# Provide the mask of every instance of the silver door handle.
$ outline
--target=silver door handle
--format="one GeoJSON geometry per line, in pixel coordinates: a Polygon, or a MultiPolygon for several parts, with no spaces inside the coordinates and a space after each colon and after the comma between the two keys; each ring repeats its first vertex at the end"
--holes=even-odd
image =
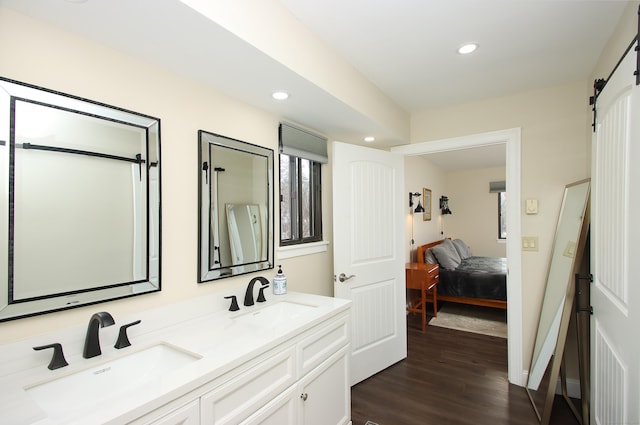
{"type": "Polygon", "coordinates": [[[341,273],[338,277],[338,278],[340,282],[345,282],[345,281],[350,279],[356,276],[354,275],[347,276],[343,273],[341,273]]]}

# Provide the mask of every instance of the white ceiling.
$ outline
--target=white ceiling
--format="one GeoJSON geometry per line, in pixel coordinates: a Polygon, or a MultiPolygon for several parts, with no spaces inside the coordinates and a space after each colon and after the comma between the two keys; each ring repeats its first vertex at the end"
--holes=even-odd
{"type": "MultiPolygon", "coordinates": [[[[420,110],[504,95],[515,92],[588,78],[628,1],[610,0],[276,0],[290,10],[293,15],[405,111],[407,115],[420,110]],[[480,44],[477,52],[468,56],[457,55],[457,46],[470,41],[480,44]]],[[[235,35],[176,0],[90,0],[77,5],[78,0],[0,0],[0,4],[82,35],[185,76],[287,119],[312,128],[346,142],[362,144],[362,136],[369,134],[377,135],[376,148],[406,144],[410,141],[337,98],[235,35]],[[275,102],[269,96],[276,87],[294,93],[288,102],[275,102]]],[[[249,4],[267,0],[243,0],[249,4]]]]}
{"type": "Polygon", "coordinates": [[[409,112],[480,99],[495,97],[527,89],[544,87],[588,77],[628,2],[604,0],[323,0],[280,0],[308,27],[343,56],[383,91],[409,112]],[[471,56],[458,55],[457,47],[469,42],[479,43],[479,49],[471,56]]]}

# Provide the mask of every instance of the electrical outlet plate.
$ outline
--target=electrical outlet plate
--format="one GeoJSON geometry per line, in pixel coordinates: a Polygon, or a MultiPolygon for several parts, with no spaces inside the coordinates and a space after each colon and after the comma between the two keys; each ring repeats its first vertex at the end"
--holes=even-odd
{"type": "Polygon", "coordinates": [[[525,212],[530,215],[539,213],[538,212],[538,200],[536,199],[527,199],[525,203],[525,212]]]}

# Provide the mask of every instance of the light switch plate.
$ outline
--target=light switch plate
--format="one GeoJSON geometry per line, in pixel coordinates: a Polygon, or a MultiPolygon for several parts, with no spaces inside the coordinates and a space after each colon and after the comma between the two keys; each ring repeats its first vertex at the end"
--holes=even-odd
{"type": "Polygon", "coordinates": [[[523,236],[522,239],[522,250],[525,251],[538,251],[538,237],[532,236],[523,236]]]}
{"type": "Polygon", "coordinates": [[[576,244],[574,241],[568,241],[564,251],[563,255],[569,258],[573,258],[575,256],[576,244]]]}
{"type": "Polygon", "coordinates": [[[525,203],[525,213],[528,214],[537,214],[538,212],[538,200],[536,199],[527,199],[525,203]]]}

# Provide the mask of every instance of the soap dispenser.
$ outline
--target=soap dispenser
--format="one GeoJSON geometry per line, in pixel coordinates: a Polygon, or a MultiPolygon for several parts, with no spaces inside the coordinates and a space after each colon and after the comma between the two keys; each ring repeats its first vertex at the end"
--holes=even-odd
{"type": "Polygon", "coordinates": [[[273,280],[273,295],[279,295],[286,294],[287,289],[286,286],[287,285],[286,281],[286,277],[282,270],[281,265],[279,264],[277,273],[273,280]]]}

